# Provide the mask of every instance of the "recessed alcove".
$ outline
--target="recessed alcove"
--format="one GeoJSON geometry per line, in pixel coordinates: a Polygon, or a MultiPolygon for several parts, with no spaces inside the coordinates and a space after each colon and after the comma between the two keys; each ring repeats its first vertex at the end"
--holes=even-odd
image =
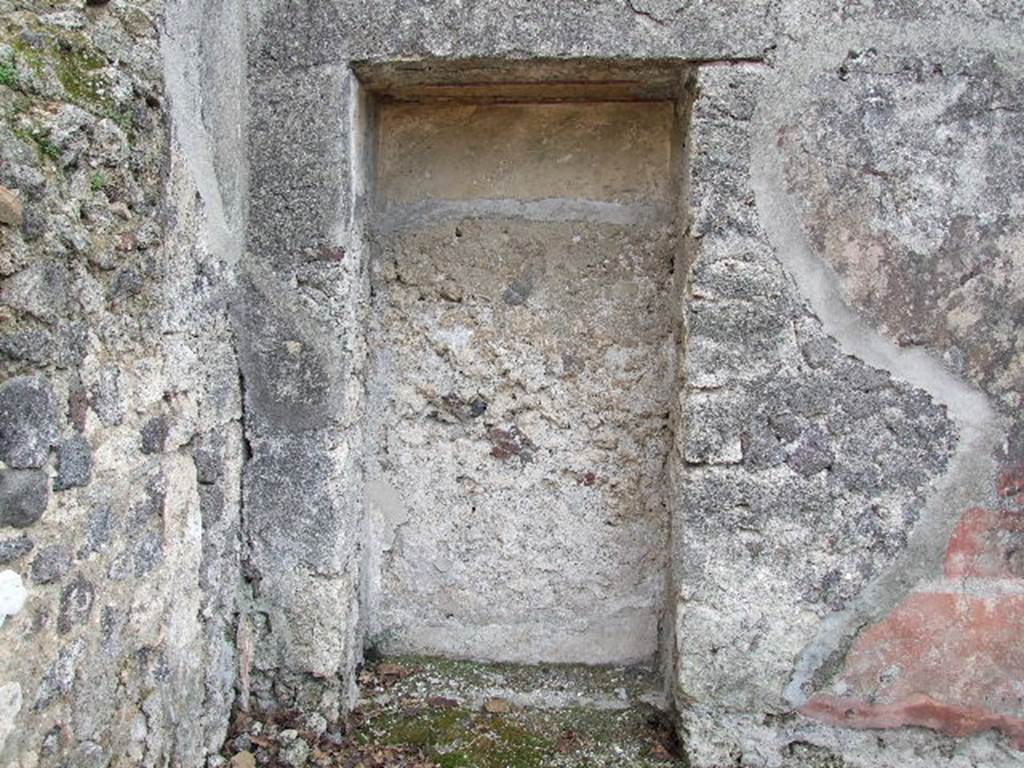
{"type": "Polygon", "coordinates": [[[366,91],[367,240],[370,253],[369,353],[366,471],[368,535],[364,608],[369,641],[385,653],[425,653],[491,661],[629,663],[654,659],[663,641],[669,552],[670,463],[676,420],[679,304],[677,277],[682,257],[681,199],[689,73],[674,63],[619,64],[572,62],[498,66],[486,63],[378,65],[355,68],[366,91]]]}

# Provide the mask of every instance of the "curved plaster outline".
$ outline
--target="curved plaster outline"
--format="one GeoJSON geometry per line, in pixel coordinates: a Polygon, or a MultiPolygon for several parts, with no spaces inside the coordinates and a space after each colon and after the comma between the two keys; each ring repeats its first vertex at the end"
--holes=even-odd
{"type": "Polygon", "coordinates": [[[960,435],[945,473],[935,480],[905,550],[885,572],[870,583],[847,608],[826,617],[796,660],[783,696],[794,709],[805,703],[816,675],[844,652],[862,627],[884,617],[914,586],[940,568],[944,548],[961,511],[990,497],[991,478],[997,468],[994,453],[1005,439],[1006,423],[981,390],[950,372],[933,353],[922,347],[900,347],[864,319],[842,296],[836,271],[814,251],[804,231],[798,207],[785,186],[781,155],[776,146],[777,129],[814,95],[810,88],[811,78],[826,67],[836,66],[848,50],[857,46],[883,48],[906,47],[916,52],[933,51],[937,45],[985,50],[1007,58],[1020,59],[1024,51],[1013,43],[1016,33],[1003,27],[968,25],[951,26],[932,22],[900,24],[878,22],[852,25],[818,36],[787,57],[763,93],[752,120],[751,181],[760,220],[775,252],[826,331],[836,339],[844,351],[928,393],[938,403],[945,406],[960,435]]]}

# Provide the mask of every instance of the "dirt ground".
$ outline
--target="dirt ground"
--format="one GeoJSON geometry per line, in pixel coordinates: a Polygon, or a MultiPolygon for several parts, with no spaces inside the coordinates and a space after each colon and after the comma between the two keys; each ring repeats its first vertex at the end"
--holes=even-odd
{"type": "Polygon", "coordinates": [[[222,754],[226,765],[236,768],[267,766],[273,768],[597,768],[664,768],[684,765],[668,716],[660,707],[650,670],[592,668],[571,666],[525,667],[403,657],[369,663],[360,674],[360,701],[345,723],[327,723],[322,717],[292,711],[238,714],[222,754]]]}

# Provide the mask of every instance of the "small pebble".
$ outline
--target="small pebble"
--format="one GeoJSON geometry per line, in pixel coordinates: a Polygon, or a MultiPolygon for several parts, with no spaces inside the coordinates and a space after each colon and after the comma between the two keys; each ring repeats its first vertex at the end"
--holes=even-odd
{"type": "Polygon", "coordinates": [[[252,742],[250,738],[247,734],[241,734],[233,740],[232,745],[236,752],[251,751],[252,746],[252,742]]]}
{"type": "Polygon", "coordinates": [[[305,729],[318,738],[327,730],[327,719],[318,713],[311,713],[305,720],[305,729]]]}
{"type": "Polygon", "coordinates": [[[327,743],[335,747],[341,747],[345,742],[345,735],[343,731],[338,729],[333,729],[326,732],[323,736],[327,743]]]}
{"type": "Polygon", "coordinates": [[[282,761],[293,768],[303,768],[306,764],[309,757],[309,746],[302,738],[296,738],[281,749],[279,756],[282,761]]]}

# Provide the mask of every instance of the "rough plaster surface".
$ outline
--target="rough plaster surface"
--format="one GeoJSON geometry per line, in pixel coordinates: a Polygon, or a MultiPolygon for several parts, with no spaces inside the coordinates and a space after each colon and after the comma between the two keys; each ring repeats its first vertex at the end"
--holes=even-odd
{"type": "MultiPolygon", "coordinates": [[[[802,115],[780,99],[812,99],[847,99],[847,69],[836,51],[879,50],[884,27],[874,24],[845,29],[837,38],[826,37],[788,58],[760,103],[753,153],[754,185],[764,228],[823,324],[850,352],[917,385],[945,407],[961,433],[948,467],[922,499],[920,521],[909,536],[906,550],[882,576],[869,582],[851,606],[827,617],[797,649],[785,696],[797,703],[832,675],[848,641],[865,625],[880,619],[916,584],[941,572],[942,552],[965,505],[999,503],[992,491],[995,478],[1008,470],[997,467],[1009,450],[1013,467],[1013,433],[1004,444],[1006,420],[1001,423],[998,398],[989,399],[945,368],[940,358],[921,349],[903,350],[850,311],[838,289],[843,285],[805,238],[804,231],[822,231],[823,219],[799,220],[790,207],[790,198],[817,202],[876,183],[874,174],[842,175],[833,165],[834,141],[822,159],[839,188],[785,185],[777,167],[790,161],[786,151],[792,117],[802,115]],[[806,92],[799,90],[808,77],[817,77],[806,92]]],[[[968,632],[902,646],[902,664],[885,671],[885,685],[892,674],[896,681],[888,709],[881,705],[875,717],[828,718],[833,723],[883,729],[913,722],[960,735],[994,726],[1013,736],[1017,704],[1007,713],[1007,701],[994,687],[979,699],[971,682],[988,674],[984,670],[1009,665],[995,675],[1010,680],[1018,675],[1014,650],[999,649],[999,625],[980,625],[973,640],[968,632]],[[926,694],[934,694],[936,717],[913,716],[926,694]],[[929,674],[922,665],[937,654],[946,662],[929,674]],[[982,727],[962,726],[972,719],[982,727]]],[[[900,737],[884,737],[877,751],[854,746],[855,736],[848,732],[800,733],[806,723],[778,724],[774,741],[723,738],[714,724],[736,716],[697,707],[688,718],[694,755],[711,765],[735,753],[776,765],[789,759],[781,740],[810,741],[840,753],[854,765],[902,764],[911,759],[927,765],[937,753],[964,764],[1011,764],[1017,759],[1006,741],[992,748],[984,740],[925,743],[912,747],[900,737]]],[[[948,35],[950,43],[981,40],[1005,57],[998,29],[960,29],[955,34],[939,24],[888,30],[892,46],[906,52],[901,62],[911,65],[925,45],[931,50],[938,36],[948,35]]],[[[894,131],[886,140],[919,153],[934,152],[923,138],[894,131]]],[[[851,712],[877,695],[874,683],[851,693],[851,712]]],[[[900,623],[893,615],[864,637],[879,637],[900,623]]],[[[758,729],[742,718],[731,720],[738,733],[755,733],[758,729]]],[[[885,300],[890,306],[905,299],[895,284],[885,300]]],[[[803,149],[794,156],[792,167],[804,167],[810,153],[803,149]]],[[[848,104],[872,104],[873,89],[848,104]]],[[[955,124],[957,130],[971,130],[968,119],[955,124]]],[[[1008,274],[997,269],[989,279],[1001,279],[1008,274]]],[[[1004,618],[1012,624],[1015,614],[1011,609],[1004,618]]],[[[872,247],[853,240],[849,247],[872,247]]],[[[913,122],[913,111],[899,118],[913,122]]],[[[864,648],[867,638],[853,648],[864,648]]]]}
{"type": "MultiPolygon", "coordinates": [[[[944,413],[926,395],[847,355],[822,330],[773,253],[753,210],[742,203],[752,198],[750,118],[769,74],[763,66],[747,65],[703,70],[692,126],[691,194],[696,212],[692,233],[697,240],[691,276],[686,363],[690,392],[685,409],[684,466],[678,481],[680,514],[674,518],[675,576],[681,595],[676,621],[678,697],[726,713],[756,709],[781,714],[790,709],[785,694],[796,661],[825,618],[842,609],[893,562],[905,548],[922,510],[922,494],[944,469],[957,432],[944,413]]],[[[747,746],[709,747],[703,730],[708,711],[696,707],[683,715],[698,763],[715,764],[747,746]]]]}
{"type": "Polygon", "coordinates": [[[374,415],[369,502],[377,568],[367,606],[372,641],[390,651],[443,653],[478,659],[607,663],[646,659],[657,651],[667,552],[666,475],[675,353],[671,306],[672,271],[678,248],[669,206],[675,121],[672,102],[461,106],[382,105],[378,125],[378,212],[384,230],[373,240],[370,405],[374,415]],[[652,208],[650,222],[613,225],[587,214],[594,203],[652,208]],[[548,220],[525,220],[502,212],[503,201],[531,201],[549,208],[548,220]],[[439,215],[409,221],[404,211],[425,202],[439,215]],[[456,216],[444,216],[448,200],[466,201],[456,216]],[[474,211],[477,199],[490,204],[474,211]]]}
{"type": "MultiPolygon", "coordinates": [[[[366,225],[367,99],[349,66],[446,61],[449,72],[510,60],[678,59],[695,67],[699,87],[687,144],[692,164],[674,203],[692,218],[676,312],[686,321],[668,490],[670,679],[693,765],[1003,766],[1020,763],[1006,719],[1020,719],[1022,703],[976,684],[985,674],[1021,678],[1017,645],[981,631],[943,639],[947,663],[924,675],[925,644],[898,645],[907,604],[968,587],[995,601],[1019,591],[1019,572],[950,577],[942,567],[959,525],[978,523],[981,560],[1007,560],[1024,472],[1020,358],[1020,29],[1024,16],[1017,0],[707,3],[642,0],[584,3],[271,0],[83,3],[0,1],[0,108],[0,379],[1,564],[26,585],[26,605],[0,627],[0,762],[19,766],[197,765],[220,738],[231,701],[337,711],[345,709],[366,630],[367,543],[378,540],[366,511],[367,404],[375,402],[365,329],[373,327],[366,225]],[[864,657],[897,650],[911,661],[884,682],[885,709],[872,710],[864,657]],[[810,699],[848,694],[854,717],[797,714],[810,699]],[[926,692],[949,717],[915,722],[914,697],[926,692]],[[949,736],[968,714],[989,730],[949,736]]],[[[422,232],[394,228],[387,239],[426,237],[436,216],[486,229],[503,216],[521,233],[564,231],[589,216],[588,232],[619,232],[624,242],[658,218],[643,205],[471,201],[406,211],[422,232]]],[[[942,609],[952,622],[968,614],[967,602],[942,609]]]]}

